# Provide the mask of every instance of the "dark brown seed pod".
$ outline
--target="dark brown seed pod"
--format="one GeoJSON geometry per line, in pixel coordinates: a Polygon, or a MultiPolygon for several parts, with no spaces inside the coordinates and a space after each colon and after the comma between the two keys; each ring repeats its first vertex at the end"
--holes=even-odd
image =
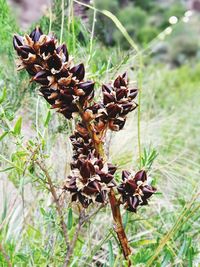
{"type": "Polygon", "coordinates": [[[52,108],[57,108],[59,112],[63,114],[67,119],[71,119],[74,113],[77,113],[79,109],[76,103],[79,103],[83,106],[93,99],[94,93],[94,81],[84,81],[85,73],[85,68],[82,63],[74,66],[69,56],[67,48],[65,44],[59,45],[57,39],[52,34],[48,35],[43,34],[42,30],[37,26],[30,34],[23,37],[19,35],[14,35],[13,40],[13,45],[19,57],[19,70],[24,69],[32,76],[32,80],[38,83],[42,86],[40,90],[45,99],[52,105],[52,108]],[[54,90],[57,94],[52,94],[54,90]]]}
{"type": "Polygon", "coordinates": [[[140,171],[139,171],[134,175],[127,171],[123,171],[122,174],[122,183],[118,186],[118,190],[122,197],[122,201],[124,204],[126,209],[133,212],[136,212],[139,205],[147,205],[148,203],[148,199],[156,192],[156,188],[150,185],[148,179],[146,171],[142,170],[140,171]]]}

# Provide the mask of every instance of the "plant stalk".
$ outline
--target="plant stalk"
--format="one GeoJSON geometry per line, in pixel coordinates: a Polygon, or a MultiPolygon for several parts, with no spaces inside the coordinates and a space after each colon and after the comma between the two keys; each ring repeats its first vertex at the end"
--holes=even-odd
{"type": "MultiPolygon", "coordinates": [[[[111,189],[109,195],[109,201],[111,206],[112,214],[114,222],[114,229],[116,233],[123,253],[124,257],[128,262],[128,266],[132,266],[131,265],[129,258],[130,254],[131,256],[131,251],[126,234],[124,230],[120,209],[120,204],[116,197],[115,192],[111,187],[111,189]]],[[[104,163],[106,160],[106,156],[104,151],[103,142],[102,140],[98,140],[92,126],[89,122],[84,120],[83,112],[83,108],[79,105],[78,104],[80,115],[89,133],[89,134],[93,141],[95,149],[100,156],[104,159],[104,163]]]]}
{"type": "Polygon", "coordinates": [[[120,205],[115,195],[115,193],[113,189],[112,188],[109,194],[109,199],[111,207],[113,219],[114,221],[114,229],[116,233],[120,243],[124,257],[128,262],[128,263],[130,267],[130,262],[129,257],[131,254],[131,248],[130,248],[126,234],[124,230],[120,209],[120,205]]]}

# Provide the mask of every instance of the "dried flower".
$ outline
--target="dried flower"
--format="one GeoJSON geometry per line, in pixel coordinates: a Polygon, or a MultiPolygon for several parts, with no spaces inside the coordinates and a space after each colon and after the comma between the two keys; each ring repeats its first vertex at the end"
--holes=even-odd
{"type": "Polygon", "coordinates": [[[87,208],[89,204],[96,201],[97,202],[105,203],[107,199],[107,194],[111,187],[115,186],[114,178],[114,174],[117,168],[111,164],[104,163],[103,159],[99,155],[97,151],[95,150],[93,141],[89,134],[87,129],[83,122],[79,122],[74,133],[70,138],[73,148],[73,161],[71,164],[72,173],[67,179],[64,185],[64,189],[71,193],[72,197],[72,201],[77,201],[81,203],[83,207],[87,208]]]}
{"type": "MultiPolygon", "coordinates": [[[[29,35],[21,36],[15,35],[13,39],[13,45],[19,57],[18,64],[18,69],[25,69],[32,77],[31,81],[34,81],[41,85],[40,89],[40,93],[52,107],[64,115],[67,119],[71,119],[74,113],[81,113],[82,121],[77,124],[75,133],[70,137],[73,148],[73,162],[71,163],[72,175],[67,178],[64,188],[72,194],[72,201],[80,201],[85,208],[93,201],[106,202],[107,193],[115,184],[113,175],[117,169],[113,165],[105,163],[99,154],[95,146],[95,142],[104,142],[105,133],[108,128],[114,131],[121,130],[125,125],[127,114],[136,108],[137,104],[134,101],[138,91],[136,88],[129,88],[127,73],[117,77],[112,84],[102,85],[103,101],[91,104],[90,103],[94,96],[94,81],[84,81],[85,73],[85,69],[83,64],[73,65],[72,57],[69,56],[67,48],[65,44],[60,45],[53,34],[45,35],[38,26],[29,35]],[[86,125],[88,122],[93,135],[92,137],[86,125]]],[[[155,188],[148,185],[145,171],[140,171],[133,177],[129,172],[123,172],[123,182],[117,189],[122,195],[123,202],[129,210],[136,211],[137,206],[147,204],[147,199],[155,192],[155,188]]]]}
{"type": "Polygon", "coordinates": [[[127,114],[132,111],[137,107],[137,104],[133,101],[137,95],[138,90],[136,88],[130,89],[127,78],[127,73],[125,73],[121,76],[118,76],[114,81],[113,85],[102,85],[103,98],[103,102],[94,105],[91,109],[95,115],[96,125],[96,130],[101,132],[101,128],[103,129],[108,126],[111,130],[115,131],[119,131],[124,127],[126,120],[127,114]]]}
{"type": "MultiPolygon", "coordinates": [[[[107,203],[108,198],[110,203],[112,214],[115,224],[115,230],[121,245],[124,256],[130,266],[129,256],[131,252],[126,235],[123,228],[120,210],[120,204],[124,204],[126,209],[130,211],[136,212],[138,206],[148,204],[148,200],[156,190],[149,182],[146,172],[142,170],[138,172],[134,175],[127,171],[123,171],[122,176],[122,182],[118,187],[113,179],[117,168],[110,163],[106,163],[105,156],[103,147],[107,130],[118,131],[123,129],[128,114],[138,106],[134,101],[137,95],[138,90],[135,88],[130,88],[127,77],[127,73],[117,77],[112,84],[102,85],[103,100],[97,103],[93,101],[94,97],[94,82],[85,80],[85,68],[83,64],[74,65],[72,59],[69,55],[65,44],[60,45],[53,34],[45,35],[38,26],[29,35],[21,36],[15,35],[13,39],[13,45],[18,55],[18,70],[25,69],[31,77],[31,81],[37,82],[40,86],[39,92],[51,106],[51,107],[64,115],[66,119],[71,119],[74,113],[78,113],[81,119],[76,125],[76,129],[70,137],[73,149],[73,160],[71,163],[71,173],[64,182],[63,189],[71,195],[71,200],[82,204],[83,208],[87,208],[92,202],[107,203]],[[121,196],[119,201],[116,196],[116,192],[113,187],[117,188],[121,196]]],[[[63,233],[65,233],[65,225],[63,216],[59,206],[58,211],[63,229],[63,233]]],[[[57,198],[55,202],[59,205],[57,198]]]]}
{"type": "Polygon", "coordinates": [[[117,168],[111,164],[104,164],[102,159],[99,157],[95,157],[91,152],[86,159],[85,157],[80,157],[75,161],[71,165],[72,169],[72,173],[67,179],[63,188],[71,193],[72,197],[72,201],[77,201],[81,203],[86,209],[90,203],[95,202],[105,203],[107,199],[107,194],[110,189],[115,185],[114,178],[113,176],[117,168]]]}
{"type": "Polygon", "coordinates": [[[118,186],[118,190],[122,197],[122,201],[125,205],[125,208],[130,211],[135,212],[136,212],[138,206],[141,205],[146,205],[148,204],[148,200],[151,196],[153,194],[156,192],[156,188],[150,185],[148,180],[146,171],[142,170],[137,172],[134,176],[131,172],[127,171],[123,171],[122,174],[122,178],[123,182],[118,186]]]}
{"type": "Polygon", "coordinates": [[[52,108],[56,108],[58,112],[62,113],[67,119],[72,118],[72,114],[78,112],[77,102],[80,102],[83,106],[86,104],[86,100],[89,101],[94,97],[94,82],[90,81],[84,81],[85,69],[83,64],[73,66],[72,58],[69,55],[65,43],[59,46],[56,38],[52,35],[44,35],[42,31],[38,26],[30,34],[23,37],[16,34],[13,39],[13,45],[19,57],[18,64],[18,70],[25,69],[32,76],[32,80],[40,84],[41,85],[40,92],[43,97],[51,104],[52,108]]]}

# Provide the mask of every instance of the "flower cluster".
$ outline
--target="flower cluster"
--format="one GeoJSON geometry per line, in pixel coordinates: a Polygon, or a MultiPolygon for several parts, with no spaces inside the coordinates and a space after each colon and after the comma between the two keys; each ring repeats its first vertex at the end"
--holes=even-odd
{"type": "Polygon", "coordinates": [[[153,194],[157,191],[156,190],[153,186],[152,187],[146,173],[143,169],[134,175],[127,171],[123,171],[122,174],[122,178],[123,182],[118,186],[118,191],[121,195],[122,197],[122,201],[125,205],[125,208],[130,211],[135,212],[136,212],[138,206],[141,205],[146,205],[148,204],[148,200],[151,196],[153,194]]]}
{"type": "Polygon", "coordinates": [[[127,73],[125,73],[121,76],[118,76],[114,81],[112,85],[110,84],[102,86],[103,97],[103,101],[101,103],[95,104],[92,108],[94,114],[96,114],[95,118],[96,122],[96,127],[98,131],[107,127],[113,131],[121,130],[124,126],[126,119],[128,113],[134,110],[138,105],[133,101],[137,95],[138,90],[135,88],[129,88],[127,73]]]}
{"type": "Polygon", "coordinates": [[[64,189],[68,191],[72,194],[72,201],[77,201],[81,203],[86,209],[90,203],[95,202],[105,203],[107,199],[107,193],[111,187],[115,186],[114,180],[113,176],[117,168],[111,164],[105,164],[94,148],[93,142],[88,133],[86,128],[83,123],[79,123],[75,132],[70,138],[72,142],[73,148],[73,161],[71,164],[72,174],[68,177],[66,183],[65,181],[64,189]]]}
{"type": "MultiPolygon", "coordinates": [[[[70,136],[70,138],[73,148],[73,158],[74,162],[79,158],[88,158],[86,157],[90,154],[94,154],[94,156],[96,152],[94,148],[93,142],[86,128],[83,123],[79,122],[76,127],[76,130],[73,135],[70,136]]],[[[73,166],[73,163],[72,164],[73,166]]]]}
{"type": "MultiPolygon", "coordinates": [[[[85,81],[85,69],[83,64],[73,66],[73,61],[69,54],[65,44],[60,45],[53,34],[45,35],[38,26],[30,34],[23,37],[19,35],[14,35],[13,41],[13,45],[18,55],[18,70],[25,69],[31,77],[31,81],[34,81],[40,84],[40,93],[52,107],[64,115],[67,119],[71,119],[74,113],[79,113],[81,120],[76,126],[76,130],[70,138],[73,148],[73,160],[71,164],[71,174],[67,179],[63,188],[70,193],[73,201],[80,202],[85,209],[90,203],[95,202],[105,203],[107,200],[108,193],[112,187],[116,186],[114,179],[114,174],[117,168],[109,163],[104,162],[97,145],[104,143],[104,139],[107,129],[114,131],[119,131],[124,127],[126,120],[127,114],[135,109],[137,105],[134,101],[138,92],[137,88],[130,88],[126,73],[116,78],[112,84],[102,85],[103,100],[97,103],[91,103],[94,97],[94,81],[85,81]]],[[[137,205],[145,205],[148,203],[147,199],[157,190],[148,183],[147,175],[145,171],[140,171],[133,176],[130,172],[124,171],[122,175],[123,182],[117,187],[123,203],[128,210],[136,212],[137,205]]]]}
{"type": "Polygon", "coordinates": [[[57,39],[52,35],[44,35],[40,28],[38,27],[32,31],[30,35],[26,35],[23,37],[18,35],[14,35],[13,42],[14,47],[19,57],[18,64],[18,70],[25,69],[32,76],[32,80],[40,84],[41,86],[40,91],[43,96],[52,107],[57,109],[61,113],[68,119],[72,118],[72,114],[78,111],[77,102],[81,103],[83,106],[93,98],[94,94],[94,82],[90,81],[84,81],[85,69],[83,64],[73,66],[72,58],[69,57],[66,45],[65,44],[59,45],[57,39]]]}

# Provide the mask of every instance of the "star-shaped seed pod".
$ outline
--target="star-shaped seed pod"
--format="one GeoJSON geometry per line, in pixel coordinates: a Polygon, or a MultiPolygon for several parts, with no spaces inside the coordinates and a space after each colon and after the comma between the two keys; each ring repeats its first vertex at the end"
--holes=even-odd
{"type": "Polygon", "coordinates": [[[133,212],[136,212],[139,205],[147,205],[148,203],[148,199],[156,192],[156,188],[152,186],[151,185],[148,178],[147,179],[147,175],[146,171],[143,170],[139,171],[134,175],[131,172],[127,171],[123,171],[122,174],[122,182],[118,187],[118,191],[121,195],[122,199],[122,203],[124,203],[126,209],[133,212]]]}

